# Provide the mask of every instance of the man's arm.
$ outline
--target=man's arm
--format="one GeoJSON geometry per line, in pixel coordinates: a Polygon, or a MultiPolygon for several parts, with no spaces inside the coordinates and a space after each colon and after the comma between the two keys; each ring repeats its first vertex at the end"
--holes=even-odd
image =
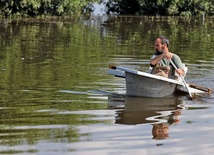
{"type": "Polygon", "coordinates": [[[165,53],[161,53],[163,54],[156,56],[150,60],[150,64],[152,67],[156,65],[157,63],[161,61],[161,59],[162,59],[165,57],[165,53]]]}
{"type": "Polygon", "coordinates": [[[180,57],[175,54],[174,55],[172,59],[174,60],[174,62],[178,69],[176,70],[175,70],[177,74],[184,76],[185,76],[184,66],[185,68],[185,66],[182,62],[180,58],[180,57]]]}
{"type": "Polygon", "coordinates": [[[174,53],[167,52],[163,52],[163,53],[157,56],[152,59],[151,58],[150,65],[153,66],[157,64],[157,63],[161,61],[161,59],[166,58],[169,60],[172,58],[173,54],[174,53]]]}

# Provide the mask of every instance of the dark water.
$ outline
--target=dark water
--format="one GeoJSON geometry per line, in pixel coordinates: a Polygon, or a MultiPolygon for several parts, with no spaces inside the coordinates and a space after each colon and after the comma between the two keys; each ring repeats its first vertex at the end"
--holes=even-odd
{"type": "Polygon", "coordinates": [[[108,19],[104,17],[78,22],[63,22],[59,21],[45,22],[13,22],[1,21],[0,26],[0,145],[0,154],[98,154],[147,154],[152,155],[169,154],[214,154],[213,136],[214,124],[214,107],[213,94],[202,96],[193,101],[186,96],[173,96],[165,98],[137,98],[125,96],[125,84],[124,79],[113,77],[107,73],[109,64],[119,65],[145,71],[148,69],[150,57],[153,53],[154,40],[156,36],[162,34],[167,36],[170,40],[170,50],[178,54],[189,69],[185,81],[214,89],[214,75],[213,71],[214,65],[213,45],[214,31],[213,18],[208,18],[204,21],[200,18],[185,19],[179,18],[137,17],[113,17],[108,19]]]}

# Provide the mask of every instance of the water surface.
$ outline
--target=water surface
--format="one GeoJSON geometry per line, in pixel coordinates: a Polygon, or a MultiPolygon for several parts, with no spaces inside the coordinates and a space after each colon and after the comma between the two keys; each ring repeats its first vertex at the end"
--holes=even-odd
{"type": "Polygon", "coordinates": [[[213,94],[202,96],[193,101],[186,96],[172,96],[165,98],[148,98],[126,97],[125,92],[125,80],[107,74],[109,64],[119,65],[136,69],[147,71],[150,57],[154,51],[154,40],[157,35],[166,35],[170,40],[170,50],[179,55],[188,68],[187,82],[214,89],[213,82],[214,77],[213,70],[214,66],[213,45],[213,18],[206,18],[204,22],[200,18],[195,19],[144,17],[104,17],[100,17],[75,23],[66,21],[40,22],[13,22],[1,21],[0,28],[0,105],[0,154],[105,154],[147,154],[151,155],[162,154],[214,154],[213,134],[214,126],[214,113],[213,94]]]}

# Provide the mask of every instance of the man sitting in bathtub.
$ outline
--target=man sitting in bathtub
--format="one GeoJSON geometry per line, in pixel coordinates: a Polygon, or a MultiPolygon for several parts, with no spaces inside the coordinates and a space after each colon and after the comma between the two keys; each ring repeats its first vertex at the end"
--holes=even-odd
{"type": "Polygon", "coordinates": [[[169,40],[164,36],[160,36],[156,38],[155,43],[155,53],[151,58],[150,63],[150,67],[151,65],[152,69],[151,73],[153,74],[171,78],[178,78],[174,75],[178,75],[185,76],[185,66],[182,62],[179,56],[175,54],[170,52],[168,48],[169,48],[169,40]],[[177,69],[176,69],[170,64],[170,60],[176,65],[177,69]]]}

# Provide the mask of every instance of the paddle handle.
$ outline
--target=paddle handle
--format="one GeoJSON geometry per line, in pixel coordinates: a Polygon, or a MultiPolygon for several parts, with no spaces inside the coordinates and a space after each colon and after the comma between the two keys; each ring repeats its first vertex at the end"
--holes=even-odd
{"type": "MultiPolygon", "coordinates": [[[[183,77],[183,75],[182,77],[179,73],[179,75],[183,82],[191,98],[192,99],[193,99],[193,95],[191,94],[186,82],[183,77]]],[[[176,65],[175,65],[171,59],[170,58],[170,62],[176,70],[178,69],[176,65]]]]}

